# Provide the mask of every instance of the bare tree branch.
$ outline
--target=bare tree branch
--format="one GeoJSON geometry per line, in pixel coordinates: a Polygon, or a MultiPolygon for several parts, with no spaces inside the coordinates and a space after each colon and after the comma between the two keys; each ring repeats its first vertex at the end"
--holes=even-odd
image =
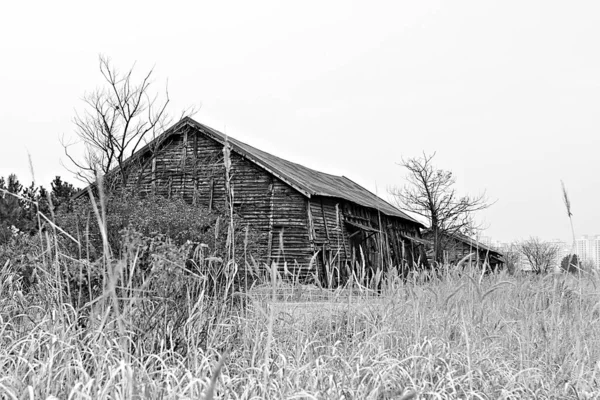
{"type": "Polygon", "coordinates": [[[394,197],[399,208],[427,219],[432,233],[434,246],[434,260],[439,263],[443,262],[444,238],[457,233],[469,235],[477,228],[474,223],[473,214],[487,208],[491,205],[486,198],[485,193],[475,196],[459,196],[454,187],[456,181],[452,172],[434,168],[433,162],[435,153],[430,155],[423,153],[422,157],[403,159],[400,165],[407,169],[407,183],[404,187],[391,189],[391,193],[394,197]]]}
{"type": "Polygon", "coordinates": [[[539,273],[545,273],[557,262],[557,258],[559,254],[559,247],[553,243],[541,241],[538,237],[532,237],[520,243],[518,247],[521,254],[523,254],[531,266],[534,272],[539,273]]]}
{"type": "MultiPolygon", "coordinates": [[[[97,173],[105,175],[113,170],[122,187],[126,188],[133,170],[126,163],[137,150],[163,133],[166,126],[173,122],[167,111],[170,101],[168,89],[161,95],[151,93],[153,68],[138,81],[134,80],[134,66],[124,73],[119,72],[111,63],[109,58],[100,55],[99,68],[106,86],[84,96],[85,110],[81,113],[76,113],[74,120],[75,133],[84,146],[84,155],[76,158],[71,151],[71,144],[67,144],[63,141],[66,156],[74,167],[78,176],[89,182],[95,181],[97,173]]],[[[181,113],[181,118],[194,113],[196,109],[188,109],[181,113]]],[[[160,148],[158,143],[148,148],[153,155],[160,148]]]]}

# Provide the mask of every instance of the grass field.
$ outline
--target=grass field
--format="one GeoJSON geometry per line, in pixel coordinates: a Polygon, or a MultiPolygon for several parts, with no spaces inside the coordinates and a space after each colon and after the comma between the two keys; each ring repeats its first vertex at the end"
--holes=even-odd
{"type": "Polygon", "coordinates": [[[154,291],[153,298],[112,276],[99,299],[77,310],[65,300],[66,294],[54,261],[39,265],[36,283],[25,291],[18,277],[5,264],[0,277],[0,397],[8,399],[109,399],[156,398],[308,399],[513,398],[600,398],[600,280],[598,276],[481,274],[477,271],[446,272],[439,278],[416,277],[405,282],[392,275],[385,278],[379,295],[356,287],[336,292],[269,281],[248,293],[211,294],[204,276],[188,276],[173,304],[148,285],[144,291],[154,291]]]}

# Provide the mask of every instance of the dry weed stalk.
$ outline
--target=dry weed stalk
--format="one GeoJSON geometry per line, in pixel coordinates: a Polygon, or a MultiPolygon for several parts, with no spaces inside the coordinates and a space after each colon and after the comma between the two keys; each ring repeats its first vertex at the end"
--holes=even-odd
{"type": "MultiPolygon", "coordinates": [[[[573,255],[576,249],[576,239],[573,221],[572,217],[573,215],[571,209],[571,203],[564,181],[561,180],[561,187],[563,200],[570,223],[572,238],[571,254],[569,254],[568,267],[570,267],[572,263],[573,255]]],[[[581,263],[579,259],[577,265],[575,266],[577,269],[579,274],[581,274],[581,263]]]]}
{"type": "MultiPolygon", "coordinates": [[[[303,298],[287,303],[280,299],[286,287],[276,265],[245,265],[247,271],[269,271],[258,283],[268,289],[269,311],[263,310],[257,300],[239,307],[234,304],[231,287],[213,297],[209,296],[208,276],[201,272],[185,275],[187,284],[180,289],[181,305],[188,310],[181,325],[184,335],[177,336],[163,306],[173,299],[156,299],[147,293],[152,281],[135,287],[133,275],[141,266],[137,250],[128,255],[105,253],[102,257],[108,261],[102,299],[79,310],[57,300],[66,283],[63,275],[53,273],[68,262],[63,256],[38,264],[41,279],[26,294],[8,262],[0,270],[0,398],[205,398],[353,398],[357,399],[468,398],[599,398],[597,365],[600,360],[600,309],[598,305],[598,275],[582,278],[572,275],[515,277],[503,272],[486,274],[473,268],[454,269],[447,265],[437,274],[416,272],[404,280],[393,267],[368,279],[364,259],[353,268],[348,286],[334,291],[316,287],[295,291],[303,298]],[[149,317],[158,323],[135,339],[135,314],[150,305],[149,317]],[[85,328],[79,324],[83,312],[95,305],[97,310],[85,328]],[[177,339],[181,341],[181,347],[172,346],[177,339]]],[[[59,226],[49,231],[46,242],[56,246],[59,226]]],[[[101,199],[95,213],[98,224],[106,223],[101,199]]],[[[327,272],[330,283],[343,266],[330,265],[327,272]]],[[[182,273],[185,265],[160,264],[182,273]]],[[[292,273],[283,265],[284,276],[292,273]]]]}

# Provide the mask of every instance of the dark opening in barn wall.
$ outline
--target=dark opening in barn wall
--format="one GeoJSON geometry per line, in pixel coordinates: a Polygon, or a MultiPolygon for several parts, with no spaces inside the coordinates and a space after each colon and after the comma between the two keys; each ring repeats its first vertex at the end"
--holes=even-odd
{"type": "Polygon", "coordinates": [[[378,230],[355,222],[345,221],[346,227],[349,234],[348,238],[350,243],[351,253],[350,261],[352,265],[356,266],[357,263],[364,264],[371,266],[382,266],[382,256],[381,252],[382,248],[381,238],[381,234],[378,230]]]}

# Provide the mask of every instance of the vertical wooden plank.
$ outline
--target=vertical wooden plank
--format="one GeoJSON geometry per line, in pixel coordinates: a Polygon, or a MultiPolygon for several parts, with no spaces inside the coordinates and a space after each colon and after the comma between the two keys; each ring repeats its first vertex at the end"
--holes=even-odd
{"type": "Polygon", "coordinates": [[[198,189],[198,181],[197,177],[194,177],[194,185],[193,192],[192,203],[195,207],[197,205],[198,189]]]}
{"type": "Polygon", "coordinates": [[[156,159],[154,156],[152,160],[151,171],[151,187],[152,195],[156,195],[156,159]]]}
{"type": "Polygon", "coordinates": [[[386,237],[382,227],[382,219],[381,212],[377,209],[377,216],[378,234],[379,238],[378,242],[379,250],[379,260],[381,269],[385,271],[386,269],[385,260],[386,262],[386,251],[388,250],[386,237]]]}
{"type": "Polygon", "coordinates": [[[187,159],[188,141],[188,130],[186,129],[183,134],[183,138],[182,161],[182,177],[181,188],[180,187],[182,199],[183,197],[185,192],[186,182],[186,163],[187,159]]]}
{"type": "Polygon", "coordinates": [[[341,241],[343,247],[343,238],[341,225],[340,220],[339,207],[339,203],[336,203],[334,207],[335,212],[336,224],[335,228],[336,238],[336,248],[337,264],[340,271],[342,271],[342,253],[345,259],[345,248],[343,248],[343,253],[340,248],[341,241]]]}
{"type": "Polygon", "coordinates": [[[214,178],[211,178],[209,184],[209,195],[208,208],[208,212],[211,212],[213,208],[214,190],[214,178]]]}
{"type": "Polygon", "coordinates": [[[267,265],[271,268],[271,258],[273,238],[273,231],[274,209],[274,183],[271,178],[271,183],[269,186],[269,193],[270,197],[269,204],[268,241],[267,246],[267,265]]]}
{"type": "Polygon", "coordinates": [[[198,170],[198,133],[193,131],[193,154],[192,156],[193,160],[193,164],[192,179],[194,183],[193,191],[192,200],[193,205],[197,205],[198,201],[198,170]]]}
{"type": "Polygon", "coordinates": [[[403,252],[401,239],[398,234],[397,230],[392,227],[391,229],[390,227],[390,233],[391,239],[396,257],[395,261],[399,267],[403,268],[404,266],[404,256],[403,252]]]}
{"type": "Polygon", "coordinates": [[[390,243],[387,231],[383,230],[382,233],[384,237],[384,243],[386,254],[386,269],[392,266],[392,253],[390,250],[390,243]]]}
{"type": "Polygon", "coordinates": [[[325,230],[328,244],[330,245],[331,243],[331,239],[330,237],[328,224],[325,212],[322,198],[320,200],[320,204],[321,208],[322,216],[324,223],[325,230]]]}
{"type": "MultiPolygon", "coordinates": [[[[401,241],[402,259],[404,263],[405,260],[408,264],[409,260],[407,258],[406,253],[406,249],[404,240],[401,241]]],[[[414,267],[413,266],[413,260],[410,260],[410,268],[414,267]]]]}
{"type": "Polygon", "coordinates": [[[309,240],[312,251],[315,252],[315,231],[311,208],[311,203],[310,199],[307,198],[306,203],[307,210],[308,232],[309,240]]]}
{"type": "Polygon", "coordinates": [[[349,255],[347,251],[348,250],[346,244],[346,230],[343,224],[344,224],[344,217],[343,210],[342,212],[338,202],[336,205],[337,220],[339,231],[340,236],[341,234],[344,258],[344,261],[348,261],[349,255]]]}

